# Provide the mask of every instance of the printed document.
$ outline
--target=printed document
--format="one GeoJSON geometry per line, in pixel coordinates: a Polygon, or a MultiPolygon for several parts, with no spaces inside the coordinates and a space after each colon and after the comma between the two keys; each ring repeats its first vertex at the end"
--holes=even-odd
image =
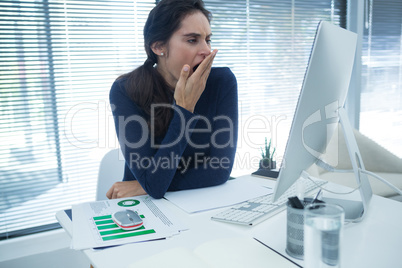
{"type": "Polygon", "coordinates": [[[73,227],[72,248],[80,250],[82,249],[112,246],[136,242],[146,241],[165,238],[179,234],[179,232],[186,229],[184,226],[177,222],[165,205],[167,201],[162,199],[158,200],[146,195],[129,198],[115,199],[84,203],[72,206],[73,227]],[[139,229],[133,230],[124,230],[114,223],[111,215],[115,212],[127,209],[135,211],[143,219],[143,224],[139,229]]]}

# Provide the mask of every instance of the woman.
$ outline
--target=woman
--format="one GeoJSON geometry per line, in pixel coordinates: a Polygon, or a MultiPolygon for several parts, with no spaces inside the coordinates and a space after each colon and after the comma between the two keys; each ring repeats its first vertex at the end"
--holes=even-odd
{"type": "Polygon", "coordinates": [[[218,50],[211,51],[211,42],[210,13],[205,9],[201,0],[162,0],[150,13],[144,28],[144,40],[147,59],[144,64],[133,71],[118,78],[114,83],[110,92],[110,100],[119,142],[126,160],[125,174],[122,182],[115,183],[107,193],[108,199],[147,194],[155,198],[162,198],[167,191],[190,189],[218,185],[226,182],[230,175],[234,160],[237,142],[237,82],[232,72],[227,68],[210,68],[218,50]]]}

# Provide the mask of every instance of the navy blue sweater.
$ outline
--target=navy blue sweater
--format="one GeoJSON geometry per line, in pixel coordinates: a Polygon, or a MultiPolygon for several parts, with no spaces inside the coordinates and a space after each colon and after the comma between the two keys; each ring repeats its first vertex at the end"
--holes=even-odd
{"type": "Polygon", "coordinates": [[[173,191],[218,185],[226,182],[232,170],[237,145],[238,115],[237,80],[229,68],[212,68],[206,84],[205,89],[196,105],[193,113],[177,105],[172,104],[173,116],[165,135],[158,138],[152,138],[148,128],[145,114],[129,97],[124,86],[125,78],[115,81],[110,92],[110,101],[114,118],[116,130],[121,148],[126,161],[126,165],[123,180],[137,180],[148,194],[155,198],[162,198],[167,191],[173,191]]]}

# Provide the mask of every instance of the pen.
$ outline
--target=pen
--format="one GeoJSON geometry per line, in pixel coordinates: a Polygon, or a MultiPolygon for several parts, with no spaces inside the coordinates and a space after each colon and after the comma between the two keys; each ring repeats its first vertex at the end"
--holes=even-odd
{"type": "Polygon", "coordinates": [[[322,189],[320,189],[312,201],[311,204],[315,203],[317,201],[319,196],[320,196],[322,189]]]}

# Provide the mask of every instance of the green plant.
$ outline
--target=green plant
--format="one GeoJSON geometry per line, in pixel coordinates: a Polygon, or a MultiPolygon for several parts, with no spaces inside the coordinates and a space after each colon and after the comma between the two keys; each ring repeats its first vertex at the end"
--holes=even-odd
{"type": "Polygon", "coordinates": [[[261,147],[262,159],[267,159],[271,162],[275,161],[273,160],[276,148],[273,148],[271,154],[271,138],[268,145],[267,140],[267,138],[265,138],[265,150],[262,148],[261,147]]]}

